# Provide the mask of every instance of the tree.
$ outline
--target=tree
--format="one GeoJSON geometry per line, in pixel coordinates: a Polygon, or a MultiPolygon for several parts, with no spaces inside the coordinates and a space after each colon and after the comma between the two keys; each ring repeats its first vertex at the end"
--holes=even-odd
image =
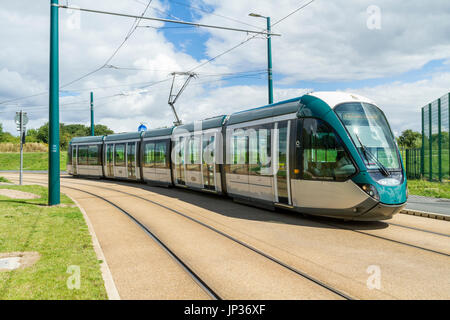
{"type": "MultiPolygon", "coordinates": [[[[60,123],[60,145],[61,149],[67,149],[70,141],[73,137],[90,136],[90,127],[80,124],[68,124],[60,123]]],[[[49,126],[48,122],[36,129],[28,129],[26,135],[26,142],[39,142],[43,143],[48,144],[48,140],[49,126]]],[[[20,140],[19,137],[15,137],[9,133],[4,131],[1,122],[0,124],[0,142],[6,142],[19,143],[20,140]]],[[[99,136],[112,134],[115,132],[104,125],[98,124],[94,127],[96,136],[99,136]]]]}
{"type": "Polygon", "coordinates": [[[20,141],[19,137],[15,137],[11,134],[9,132],[5,132],[3,131],[3,127],[1,123],[0,124],[0,143],[17,143],[20,141]]]}
{"type": "Polygon", "coordinates": [[[37,129],[37,133],[36,137],[38,141],[43,143],[48,144],[49,123],[48,122],[44,124],[44,125],[37,129]]]}
{"type": "MultiPolygon", "coordinates": [[[[99,124],[94,126],[95,135],[98,136],[100,136],[112,134],[115,132],[107,127],[107,126],[99,124]]],[[[89,130],[89,135],[90,133],[90,128],[89,130]]]]}
{"type": "Polygon", "coordinates": [[[37,139],[38,130],[36,129],[28,129],[26,133],[26,142],[39,142],[38,137],[37,139]]]}
{"type": "MultiPolygon", "coordinates": [[[[86,136],[90,136],[90,127],[80,124],[68,124],[60,123],[60,145],[61,149],[67,149],[68,146],[71,139],[75,137],[86,136]]],[[[49,124],[45,123],[44,125],[37,129],[30,129],[27,135],[31,139],[35,139],[36,142],[40,142],[48,144],[48,140],[49,124]]],[[[95,125],[95,135],[104,135],[113,134],[114,132],[105,125],[97,124],[99,125],[95,125]]]]}
{"type": "Polygon", "coordinates": [[[403,131],[401,135],[398,137],[397,141],[400,147],[411,149],[413,148],[417,148],[421,147],[422,137],[422,135],[418,132],[416,132],[410,129],[406,129],[408,130],[403,131]]]}

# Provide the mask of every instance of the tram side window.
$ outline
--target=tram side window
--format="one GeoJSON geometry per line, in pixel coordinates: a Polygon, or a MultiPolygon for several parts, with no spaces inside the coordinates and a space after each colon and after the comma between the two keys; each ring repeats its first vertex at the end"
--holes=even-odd
{"type": "Polygon", "coordinates": [[[315,119],[305,119],[303,122],[302,136],[303,158],[303,179],[308,180],[326,180],[343,181],[356,172],[356,169],[351,160],[340,139],[331,128],[326,123],[321,120],[315,119]]]}
{"type": "Polygon", "coordinates": [[[167,153],[167,143],[164,141],[163,141],[155,144],[155,166],[158,168],[167,168],[168,164],[167,161],[166,151],[167,153]]]}
{"type": "Polygon", "coordinates": [[[155,157],[155,143],[151,142],[152,143],[148,142],[145,144],[144,151],[144,167],[150,168],[154,167],[155,157]]]}
{"type": "Polygon", "coordinates": [[[67,163],[68,165],[72,165],[72,145],[69,145],[67,153],[67,163]]]}
{"type": "Polygon", "coordinates": [[[242,129],[237,129],[231,138],[231,163],[229,166],[229,172],[235,174],[248,174],[249,152],[249,136],[246,135],[242,129]]]}
{"type": "Polygon", "coordinates": [[[209,136],[207,135],[203,135],[202,140],[202,152],[203,154],[202,159],[202,163],[204,164],[213,165],[215,161],[215,150],[216,148],[215,143],[215,139],[214,135],[209,136]]]}
{"type": "Polygon", "coordinates": [[[247,134],[249,137],[249,152],[250,174],[259,175],[271,175],[271,129],[272,125],[263,125],[261,126],[255,127],[247,129],[247,134]]]}
{"type": "Polygon", "coordinates": [[[113,151],[113,146],[112,144],[108,144],[107,146],[106,144],[106,158],[107,164],[111,164],[112,166],[113,160],[113,154],[112,149],[113,151]]]}
{"type": "Polygon", "coordinates": [[[115,156],[115,166],[120,166],[124,167],[125,165],[125,144],[116,144],[115,147],[114,158],[115,156]]]}
{"type": "Polygon", "coordinates": [[[188,150],[188,154],[189,164],[200,164],[200,151],[201,153],[200,145],[200,141],[199,137],[195,137],[193,136],[189,138],[188,150]]]}
{"type": "Polygon", "coordinates": [[[78,164],[81,165],[88,165],[88,146],[79,146],[78,149],[78,164]]]}
{"type": "Polygon", "coordinates": [[[99,146],[97,145],[93,145],[88,147],[88,164],[91,165],[99,165],[99,154],[98,149],[99,151],[99,146]]]}
{"type": "Polygon", "coordinates": [[[185,154],[186,142],[185,137],[177,137],[175,141],[174,142],[174,150],[176,151],[174,155],[174,159],[172,159],[175,165],[184,165],[185,161],[185,154]]]}

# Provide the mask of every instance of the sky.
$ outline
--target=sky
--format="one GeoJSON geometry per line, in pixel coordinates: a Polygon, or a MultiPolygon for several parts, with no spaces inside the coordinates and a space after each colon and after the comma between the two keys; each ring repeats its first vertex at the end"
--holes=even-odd
{"type": "MultiPolygon", "coordinates": [[[[304,0],[151,0],[103,0],[60,0],[60,4],[141,16],[178,20],[250,30],[265,30],[267,20],[248,16],[251,12],[271,17],[272,31],[282,36],[272,36],[272,48],[275,102],[300,96],[311,91],[344,91],[363,95],[374,101],[385,113],[396,136],[406,129],[421,130],[420,107],[450,92],[450,0],[421,1],[353,0],[304,0]]],[[[175,119],[167,103],[172,81],[171,73],[192,71],[197,74],[176,102],[176,110],[184,123],[243,110],[267,104],[267,41],[265,36],[210,28],[191,27],[185,25],[60,9],[60,48],[60,122],[90,124],[89,95],[94,92],[95,122],[107,125],[116,132],[136,131],[142,121],[150,128],[170,126],[175,119]]],[[[14,120],[15,112],[21,109],[27,112],[30,120],[26,128],[36,128],[48,121],[49,45],[49,0],[1,1],[0,10],[0,122],[5,130],[17,135],[14,120]]],[[[185,76],[178,76],[174,84],[175,92],[183,83],[185,76]]]]}

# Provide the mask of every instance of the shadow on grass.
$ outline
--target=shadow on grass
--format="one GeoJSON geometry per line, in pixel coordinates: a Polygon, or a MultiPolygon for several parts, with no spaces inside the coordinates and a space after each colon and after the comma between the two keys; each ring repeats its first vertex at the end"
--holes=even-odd
{"type": "Polygon", "coordinates": [[[24,200],[0,200],[0,203],[14,203],[23,204],[34,205],[43,207],[47,207],[48,205],[46,203],[38,202],[31,202],[24,200]]]}

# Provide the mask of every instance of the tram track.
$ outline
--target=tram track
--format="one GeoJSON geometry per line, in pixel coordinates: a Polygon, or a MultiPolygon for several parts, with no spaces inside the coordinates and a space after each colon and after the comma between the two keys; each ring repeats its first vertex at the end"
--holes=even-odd
{"type": "MultiPolygon", "coordinates": [[[[169,207],[156,201],[151,200],[125,191],[119,190],[113,188],[93,186],[92,184],[81,183],[77,181],[72,183],[79,185],[84,185],[90,187],[103,189],[123,194],[134,197],[165,209],[174,213],[207,229],[255,253],[260,256],[301,277],[313,283],[346,300],[354,300],[355,298],[302,271],[297,269],[258,249],[222,231],[188,215],[183,213],[180,211],[169,207]]],[[[155,235],[142,223],[127,211],[111,201],[103,197],[81,189],[68,186],[64,183],[62,187],[79,191],[99,198],[113,206],[126,215],[132,220],[141,228],[168,253],[172,257],[177,261],[194,280],[195,282],[199,284],[206,293],[214,299],[221,299],[219,295],[213,290],[190,268],[180,259],[155,235]]],[[[42,180],[35,180],[26,178],[25,181],[39,182],[39,184],[42,184],[42,180]]]]}
{"type": "Polygon", "coordinates": [[[450,237],[450,234],[446,234],[429,230],[413,227],[390,222],[386,222],[387,224],[392,225],[398,227],[409,229],[426,233],[428,233],[440,236],[449,237],[450,237]]]}
{"type": "MultiPolygon", "coordinates": [[[[210,288],[202,278],[198,275],[180,258],[157,236],[142,223],[126,210],[120,206],[109,200],[104,197],[100,196],[88,191],[78,188],[71,187],[63,184],[63,187],[81,192],[97,198],[107,203],[115,208],[124,214],[129,218],[142,230],[165,252],[180,266],[183,271],[187,273],[194,282],[209,296],[214,300],[223,300],[211,287],[210,288]]],[[[30,179],[26,179],[24,180],[30,181],[30,179]]],[[[42,185],[42,183],[38,183],[42,185]]]]}
{"type": "MultiPolygon", "coordinates": [[[[320,224],[339,229],[344,230],[350,231],[372,237],[382,240],[391,242],[421,250],[448,257],[450,257],[450,254],[427,248],[420,246],[397,240],[388,238],[383,236],[376,235],[366,232],[343,226],[339,224],[335,224],[323,221],[315,217],[310,216],[306,217],[299,216],[299,218],[310,221],[312,220],[320,224]]],[[[106,187],[100,187],[109,190],[119,192],[135,197],[162,207],[178,214],[182,215],[186,218],[191,219],[195,219],[180,212],[155,201],[144,198],[127,192],[106,187]]],[[[441,236],[449,237],[450,236],[440,233],[431,231],[418,228],[396,225],[397,227],[402,227],[413,230],[418,231],[424,232],[441,236]]],[[[127,182],[121,182],[126,184],[131,185],[131,183],[127,182]]],[[[84,184],[82,185],[91,186],[88,184],[84,184]]],[[[387,224],[395,225],[396,224],[391,223],[387,224]]],[[[202,223],[197,221],[195,222],[202,223]]]]}
{"type": "MultiPolygon", "coordinates": [[[[408,243],[401,241],[385,237],[354,229],[336,224],[321,222],[322,224],[343,230],[346,230],[354,232],[372,237],[383,240],[388,241],[421,250],[441,255],[448,257],[450,257],[450,254],[427,248],[408,243]]],[[[417,231],[425,231],[423,230],[418,230],[414,228],[410,228],[417,231]]],[[[438,234],[438,235],[442,236],[446,236],[443,234],[438,234]]]]}

